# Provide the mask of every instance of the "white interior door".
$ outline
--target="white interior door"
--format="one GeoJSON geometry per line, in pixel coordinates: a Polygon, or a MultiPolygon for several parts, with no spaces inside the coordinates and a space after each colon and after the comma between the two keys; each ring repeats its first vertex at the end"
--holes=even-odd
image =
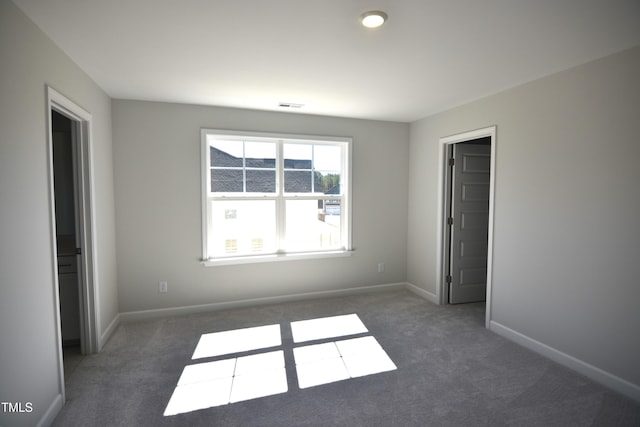
{"type": "Polygon", "coordinates": [[[450,260],[448,282],[449,280],[449,303],[453,304],[480,301],[485,301],[486,295],[488,235],[491,153],[490,144],[472,143],[453,144],[453,161],[449,161],[452,168],[450,217],[448,221],[450,225],[450,260]]]}

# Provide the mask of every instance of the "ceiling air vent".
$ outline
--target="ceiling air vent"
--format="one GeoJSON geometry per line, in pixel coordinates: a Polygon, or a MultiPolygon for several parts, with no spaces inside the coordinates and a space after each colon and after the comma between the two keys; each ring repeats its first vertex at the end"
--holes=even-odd
{"type": "Polygon", "coordinates": [[[277,105],[281,108],[285,108],[298,109],[303,107],[304,105],[305,104],[293,103],[285,102],[281,102],[277,105]]]}

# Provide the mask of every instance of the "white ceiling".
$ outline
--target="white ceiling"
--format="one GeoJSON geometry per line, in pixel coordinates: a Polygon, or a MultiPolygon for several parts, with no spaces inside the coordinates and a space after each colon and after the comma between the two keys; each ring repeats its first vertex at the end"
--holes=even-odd
{"type": "Polygon", "coordinates": [[[305,104],[298,112],[303,113],[409,122],[528,81],[640,44],[640,0],[13,0],[17,5],[113,98],[164,101],[280,111],[279,101],[305,104]],[[364,11],[383,10],[390,16],[385,26],[371,31],[360,26],[358,18],[364,11]]]}

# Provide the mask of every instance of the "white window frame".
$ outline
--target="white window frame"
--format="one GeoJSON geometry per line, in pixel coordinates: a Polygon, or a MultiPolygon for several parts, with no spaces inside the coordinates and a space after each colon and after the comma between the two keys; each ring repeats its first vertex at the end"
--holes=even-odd
{"type": "MultiPolygon", "coordinates": [[[[350,256],[352,252],[351,233],[352,229],[351,176],[352,138],[323,136],[237,131],[203,128],[201,132],[201,190],[202,212],[202,264],[208,266],[293,260],[350,256]],[[284,164],[282,149],[284,143],[328,144],[342,147],[342,166],[340,182],[341,190],[341,244],[339,249],[321,250],[302,252],[286,252],[282,246],[285,235],[285,204],[287,200],[318,200],[318,194],[283,194],[284,164]],[[272,199],[276,201],[276,229],[278,245],[277,251],[269,254],[247,255],[243,254],[220,257],[213,257],[208,252],[208,242],[214,231],[210,225],[211,200],[267,200],[272,199]],[[210,155],[208,135],[225,139],[231,138],[241,140],[275,142],[277,150],[276,161],[276,192],[273,196],[244,194],[240,193],[232,195],[228,193],[213,195],[210,191],[211,182],[210,163],[210,155]]],[[[325,196],[330,199],[334,197],[330,195],[325,196]]]]}

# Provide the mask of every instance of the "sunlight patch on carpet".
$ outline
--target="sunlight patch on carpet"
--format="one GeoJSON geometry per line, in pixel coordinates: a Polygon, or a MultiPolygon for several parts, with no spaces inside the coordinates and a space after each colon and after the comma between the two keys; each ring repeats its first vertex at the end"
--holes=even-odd
{"type": "Polygon", "coordinates": [[[164,417],[193,411],[287,392],[288,388],[285,368],[284,353],[281,349],[277,351],[186,366],[183,371],[177,386],[164,412],[164,417]]]}
{"type": "MultiPolygon", "coordinates": [[[[185,366],[163,415],[170,416],[279,394],[288,393],[288,387],[284,349],[270,351],[199,363],[185,366]]],[[[299,388],[303,389],[339,381],[395,370],[396,366],[375,338],[371,335],[307,345],[292,348],[299,388]]],[[[202,334],[192,356],[192,360],[224,356],[282,346],[282,334],[279,324],[202,334]]],[[[298,343],[358,335],[370,332],[356,314],[343,315],[291,322],[292,342],[298,343]]]]}
{"type": "Polygon", "coordinates": [[[192,357],[194,359],[211,357],[278,346],[282,345],[280,326],[279,324],[270,325],[204,334],[201,337],[192,357]]]}
{"type": "Polygon", "coordinates": [[[343,380],[390,371],[398,369],[374,337],[368,336],[360,338],[302,347],[294,348],[294,355],[298,380],[298,384],[301,389],[343,380]]]}
{"type": "Polygon", "coordinates": [[[291,322],[291,328],[294,343],[298,343],[330,338],[359,334],[369,332],[356,313],[347,315],[336,316],[291,322]]]}

